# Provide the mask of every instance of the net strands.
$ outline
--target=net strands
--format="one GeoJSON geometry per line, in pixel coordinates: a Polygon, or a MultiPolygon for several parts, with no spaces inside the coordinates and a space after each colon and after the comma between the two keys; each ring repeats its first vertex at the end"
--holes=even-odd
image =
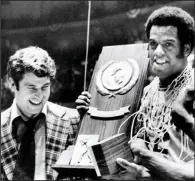
{"type": "MultiPolygon", "coordinates": [[[[119,128],[118,132],[120,132],[121,127],[131,118],[133,119],[132,124],[131,131],[130,140],[133,140],[139,137],[142,137],[146,143],[155,145],[160,142],[164,142],[163,139],[165,135],[173,125],[171,122],[171,117],[172,103],[177,97],[182,88],[184,87],[192,81],[192,68],[188,65],[179,76],[171,82],[171,84],[162,92],[159,86],[159,78],[155,77],[155,78],[149,88],[144,94],[142,100],[142,104],[139,110],[126,119],[119,128]],[[154,140],[147,141],[145,135],[153,136],[154,140]],[[137,133],[133,136],[134,131],[137,133]]],[[[189,138],[180,131],[181,139],[181,152],[179,157],[180,159],[184,150],[188,152],[187,156],[181,160],[183,160],[189,156],[194,157],[189,147],[188,140],[189,138]]],[[[160,151],[163,152],[163,149],[160,151]]]]}

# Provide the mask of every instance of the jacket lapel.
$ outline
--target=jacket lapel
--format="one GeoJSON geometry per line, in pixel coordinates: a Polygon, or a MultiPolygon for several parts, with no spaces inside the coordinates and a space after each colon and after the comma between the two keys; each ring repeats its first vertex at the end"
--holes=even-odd
{"type": "Polygon", "coordinates": [[[11,114],[11,108],[1,113],[1,150],[1,164],[8,179],[9,180],[11,180],[13,176],[13,170],[15,169],[16,159],[18,153],[16,141],[13,137],[10,130],[11,128],[10,122],[11,114]]]}
{"type": "Polygon", "coordinates": [[[65,128],[64,130],[65,127],[69,128],[70,124],[70,122],[62,118],[66,113],[66,108],[52,103],[50,102],[48,102],[47,107],[47,118],[46,125],[47,123],[46,130],[46,157],[47,171],[47,175],[51,178],[46,178],[49,179],[56,179],[58,174],[58,173],[50,167],[54,164],[55,164],[61,153],[65,148],[68,136],[66,132],[67,132],[65,128]]]}

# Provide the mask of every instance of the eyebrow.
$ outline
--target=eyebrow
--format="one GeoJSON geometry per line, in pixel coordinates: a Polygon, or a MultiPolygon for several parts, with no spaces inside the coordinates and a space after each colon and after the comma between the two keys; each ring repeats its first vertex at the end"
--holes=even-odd
{"type": "Polygon", "coordinates": [[[49,86],[50,85],[49,81],[48,83],[46,83],[42,86],[49,86]]]}
{"type": "Polygon", "coordinates": [[[177,41],[174,39],[167,39],[163,41],[175,42],[174,43],[177,41]]]}
{"type": "Polygon", "coordinates": [[[30,83],[26,83],[23,85],[28,86],[36,86],[30,83]]]}
{"type": "MultiPolygon", "coordinates": [[[[176,40],[171,38],[167,38],[169,39],[165,39],[162,41],[167,41],[176,42],[176,40]]],[[[152,38],[150,38],[149,41],[156,41],[156,39],[152,38]]]]}
{"type": "MultiPolygon", "coordinates": [[[[23,84],[26,86],[37,87],[35,85],[27,82],[28,83],[23,84]]],[[[51,84],[48,82],[46,83],[41,87],[45,86],[49,86],[51,84]]]]}
{"type": "MultiPolygon", "coordinates": [[[[161,42],[163,43],[169,42],[175,44],[178,43],[173,39],[166,39],[161,42]]],[[[154,42],[152,41],[156,42],[158,42],[154,39],[149,39],[149,43],[154,42]]]]}

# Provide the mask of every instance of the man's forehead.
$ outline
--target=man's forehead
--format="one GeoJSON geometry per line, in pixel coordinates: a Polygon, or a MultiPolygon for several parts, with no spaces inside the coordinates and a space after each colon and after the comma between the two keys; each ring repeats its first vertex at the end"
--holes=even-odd
{"type": "Polygon", "coordinates": [[[50,83],[50,78],[48,77],[39,77],[37,76],[33,73],[25,73],[22,80],[20,81],[26,85],[28,85],[32,84],[30,85],[35,84],[33,85],[39,84],[43,84],[50,83]]]}
{"type": "Polygon", "coordinates": [[[173,40],[178,39],[178,37],[177,32],[178,32],[176,27],[172,26],[152,26],[150,33],[150,38],[157,36],[159,36],[163,37],[167,39],[168,37],[168,39],[172,39],[173,40]]]}
{"type": "Polygon", "coordinates": [[[150,28],[153,29],[161,29],[170,30],[177,31],[177,27],[172,25],[154,25],[150,28]]]}

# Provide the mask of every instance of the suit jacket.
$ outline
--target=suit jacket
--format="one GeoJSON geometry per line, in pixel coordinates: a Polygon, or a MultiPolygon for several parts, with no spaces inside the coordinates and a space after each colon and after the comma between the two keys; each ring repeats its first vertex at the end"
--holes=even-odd
{"type": "MultiPolygon", "coordinates": [[[[78,126],[79,121],[80,117],[76,109],[66,108],[48,101],[47,104],[46,127],[46,156],[45,160],[46,164],[46,173],[47,179],[51,180],[55,180],[59,174],[54,170],[50,167],[56,162],[60,155],[62,151],[66,149],[69,145],[73,144],[78,126]]],[[[9,108],[1,113],[1,175],[1,179],[5,179],[12,180],[13,172],[15,168],[17,155],[18,155],[18,151],[16,139],[13,137],[12,126],[10,122],[12,107],[9,108]]]]}

